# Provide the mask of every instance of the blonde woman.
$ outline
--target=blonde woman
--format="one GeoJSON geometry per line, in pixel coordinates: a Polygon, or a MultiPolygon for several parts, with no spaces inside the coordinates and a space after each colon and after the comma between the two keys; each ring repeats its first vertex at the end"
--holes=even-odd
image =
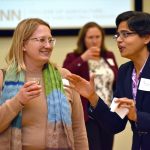
{"type": "Polygon", "coordinates": [[[88,150],[88,145],[86,132],[83,117],[83,112],[79,94],[73,90],[66,87],[64,89],[63,80],[62,80],[70,71],[58,67],[50,62],[49,59],[56,41],[52,36],[50,26],[43,20],[36,18],[32,18],[30,19],[25,19],[19,23],[14,33],[10,50],[7,59],[8,66],[6,70],[5,77],[2,71],[0,71],[0,87],[2,91],[0,102],[0,150],[47,150],[45,149],[54,150],[54,149],[61,150],[88,150]]]}

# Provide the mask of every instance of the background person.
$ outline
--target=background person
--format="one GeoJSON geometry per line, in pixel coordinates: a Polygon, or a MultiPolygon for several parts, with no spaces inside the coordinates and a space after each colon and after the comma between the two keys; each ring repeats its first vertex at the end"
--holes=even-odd
{"type": "Polygon", "coordinates": [[[30,19],[25,19],[19,23],[14,33],[11,47],[7,59],[8,66],[4,78],[2,71],[0,71],[0,88],[2,92],[0,103],[0,150],[44,150],[48,149],[51,150],[56,149],[63,150],[61,149],[70,150],[88,150],[88,145],[86,131],[84,122],[82,105],[80,101],[80,96],[73,90],[68,88],[64,88],[62,80],[66,75],[70,73],[68,70],[57,67],[57,65],[50,63],[49,59],[51,55],[55,41],[51,34],[50,26],[43,20],[36,18],[32,18],[30,19]]]}
{"type": "MultiPolygon", "coordinates": [[[[115,83],[118,69],[115,58],[113,53],[107,50],[104,43],[104,39],[105,37],[104,32],[101,26],[94,22],[89,22],[83,26],[79,33],[77,44],[77,48],[72,52],[68,54],[67,55],[65,60],[63,66],[72,72],[88,80],[91,73],[95,73],[96,74],[95,81],[96,91],[98,95],[104,99],[106,104],[109,106],[111,102],[113,91],[115,88],[115,83]]],[[[89,104],[86,98],[82,97],[81,97],[84,110],[84,114],[89,144],[90,150],[110,150],[112,149],[113,141],[113,135],[109,133],[103,128],[102,128],[100,124],[98,124],[96,120],[90,117],[89,119],[88,114],[88,110],[89,104]]]]}
{"type": "Polygon", "coordinates": [[[150,39],[150,14],[142,12],[130,11],[126,11],[128,12],[124,12],[117,16],[116,20],[117,32],[115,36],[117,43],[121,56],[132,60],[124,64],[119,68],[118,77],[116,85],[116,89],[114,97],[119,98],[114,102],[118,103],[118,108],[125,108],[129,109],[127,116],[122,120],[117,113],[111,112],[105,103],[100,99],[96,93],[94,87],[94,76],[92,76],[90,82],[89,82],[78,76],[74,74],[67,77],[74,85],[73,87],[78,91],[90,101],[92,107],[90,109],[90,115],[94,118],[108,130],[113,133],[119,133],[124,129],[129,119],[133,133],[132,150],[149,150],[150,146],[150,100],[150,39]]]}

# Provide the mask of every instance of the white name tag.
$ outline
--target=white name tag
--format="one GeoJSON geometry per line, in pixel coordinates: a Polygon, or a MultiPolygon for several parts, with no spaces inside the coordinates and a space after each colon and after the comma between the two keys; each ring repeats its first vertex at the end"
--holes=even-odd
{"type": "Polygon", "coordinates": [[[112,66],[116,65],[114,63],[114,60],[110,58],[107,59],[107,60],[110,65],[112,66]]]}
{"type": "Polygon", "coordinates": [[[143,78],[142,77],[140,81],[139,88],[137,89],[144,91],[150,91],[150,79],[143,78]]]}
{"type": "Polygon", "coordinates": [[[69,86],[69,81],[66,79],[62,79],[63,84],[65,87],[65,85],[69,86]]]}

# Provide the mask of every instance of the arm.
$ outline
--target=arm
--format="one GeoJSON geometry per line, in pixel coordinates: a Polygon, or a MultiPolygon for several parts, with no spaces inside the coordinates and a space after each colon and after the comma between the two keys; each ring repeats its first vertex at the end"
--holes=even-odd
{"type": "Polygon", "coordinates": [[[0,106],[0,133],[4,131],[4,130],[8,128],[8,127],[11,123],[12,121],[18,114],[22,109],[23,107],[20,103],[18,99],[14,97],[15,98],[13,98],[9,100],[8,100],[0,106]]]}
{"type": "Polygon", "coordinates": [[[108,130],[113,133],[117,133],[121,131],[125,128],[127,122],[127,118],[126,117],[123,121],[116,113],[111,112],[108,107],[97,95],[95,91],[94,84],[94,76],[92,76],[90,82],[87,81],[79,76],[72,74],[67,77],[73,85],[72,88],[76,89],[80,94],[88,99],[90,103],[94,108],[90,113],[90,115],[94,118],[108,130]]]}
{"type": "MultiPolygon", "coordinates": [[[[15,96],[9,99],[5,100],[5,102],[2,102],[0,98],[0,102],[1,104],[0,107],[0,132],[2,132],[10,125],[12,121],[18,114],[22,109],[25,104],[29,102],[29,101],[35,97],[39,96],[41,88],[39,85],[35,84],[35,82],[33,81],[29,81],[31,82],[28,82],[23,85],[15,96]]],[[[0,73],[0,88],[3,93],[2,89],[3,79],[3,74],[1,70],[0,73]]]]}
{"type": "Polygon", "coordinates": [[[74,52],[72,53],[67,54],[66,58],[64,62],[63,67],[66,68],[72,72],[72,73],[77,74],[81,71],[82,73],[82,69],[86,67],[88,67],[87,61],[90,59],[99,59],[100,55],[99,57],[99,50],[100,52],[99,48],[95,47],[92,47],[86,50],[85,51],[85,52],[80,55],[74,52]]]}
{"type": "MultiPolygon", "coordinates": [[[[90,149],[88,147],[88,143],[86,131],[84,119],[83,107],[82,106],[81,100],[79,95],[76,91],[65,85],[64,86],[65,93],[66,95],[68,100],[69,100],[71,107],[72,117],[71,115],[72,119],[72,126],[74,142],[75,150],[86,150],[90,149]]],[[[62,78],[68,79],[66,78],[68,77],[66,76],[71,75],[70,71],[66,70],[68,69],[60,68],[59,66],[59,70],[62,76],[62,78]]]]}
{"type": "Polygon", "coordinates": [[[99,98],[98,102],[95,108],[92,108],[92,106],[89,110],[89,115],[98,121],[99,123],[100,124],[107,130],[113,134],[119,133],[120,132],[124,130],[127,122],[127,118],[123,119],[120,118],[115,112],[111,112],[109,108],[104,102],[104,101],[99,98]]]}
{"type": "MultiPolygon", "coordinates": [[[[17,98],[15,98],[15,97],[11,99],[6,101],[6,102],[0,105],[0,133],[4,131],[9,126],[11,122],[17,115],[22,109],[23,107],[19,102],[17,98]]],[[[3,73],[0,69],[0,89],[2,93],[3,76],[3,73]]]]}
{"type": "Polygon", "coordinates": [[[86,131],[85,125],[84,118],[83,110],[80,97],[78,93],[74,90],[71,90],[72,100],[71,104],[72,108],[72,124],[73,132],[74,140],[75,150],[86,150],[90,149],[88,147],[88,143],[86,131]]]}

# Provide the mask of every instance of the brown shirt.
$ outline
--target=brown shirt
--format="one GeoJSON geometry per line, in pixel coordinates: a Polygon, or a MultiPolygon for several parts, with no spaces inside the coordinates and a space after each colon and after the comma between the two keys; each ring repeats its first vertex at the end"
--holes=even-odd
{"type": "MultiPolygon", "coordinates": [[[[22,119],[22,132],[23,150],[40,150],[45,149],[46,126],[47,122],[47,109],[46,100],[44,92],[44,86],[42,86],[42,91],[43,91],[40,97],[35,99],[33,99],[27,104],[23,108],[18,99],[15,98],[15,97],[1,105],[0,106],[0,150],[10,150],[9,145],[11,139],[9,139],[7,134],[7,130],[9,130],[9,125],[11,124],[11,120],[22,110],[23,114],[22,119]]],[[[66,95],[68,100],[70,104],[72,123],[72,127],[74,143],[74,150],[88,150],[88,144],[86,131],[83,116],[83,110],[79,94],[73,90],[69,88],[65,88],[66,95]]],[[[63,78],[65,78],[65,75],[69,73],[66,69],[60,69],[63,78]]],[[[0,87],[2,87],[2,72],[0,72],[0,87]]]]}
{"type": "MultiPolygon", "coordinates": [[[[42,91],[40,96],[33,99],[27,104],[25,106],[22,111],[22,140],[23,150],[44,150],[46,146],[45,137],[46,139],[46,133],[47,115],[47,104],[44,90],[44,86],[43,81],[42,74],[35,75],[37,76],[35,77],[39,80],[42,87],[42,91]]],[[[31,74],[29,73],[26,74],[26,79],[27,81],[32,80],[31,74]]]]}

